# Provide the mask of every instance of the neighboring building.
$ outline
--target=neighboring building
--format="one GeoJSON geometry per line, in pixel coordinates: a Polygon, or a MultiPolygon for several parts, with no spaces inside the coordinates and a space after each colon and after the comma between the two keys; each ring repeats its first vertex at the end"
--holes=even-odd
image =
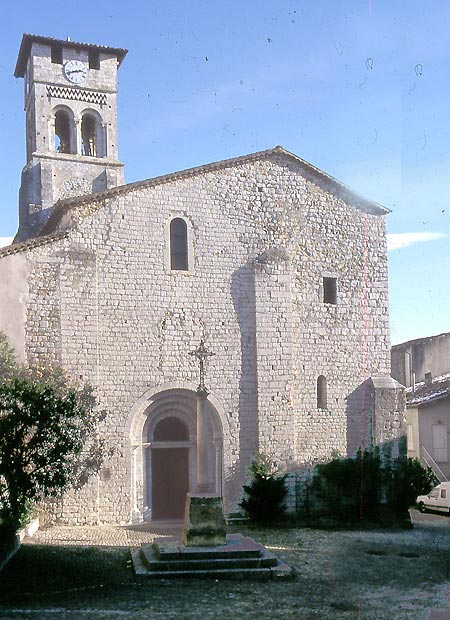
{"type": "Polygon", "coordinates": [[[332,453],[351,454],[362,444],[394,442],[404,433],[405,411],[404,389],[390,377],[390,357],[385,220],[388,210],[359,196],[333,178],[281,147],[122,186],[122,168],[117,155],[116,72],[126,50],[24,35],[15,74],[26,78],[27,160],[20,197],[20,226],[16,244],[0,250],[0,324],[24,361],[44,357],[62,364],[70,373],[96,385],[100,405],[110,412],[100,432],[116,450],[97,479],[80,492],[66,495],[59,515],[68,522],[124,522],[181,516],[187,491],[196,487],[198,452],[206,459],[209,491],[223,494],[228,509],[238,500],[251,456],[258,450],[269,454],[287,471],[329,458],[332,453]],[[203,339],[212,354],[206,365],[206,419],[201,441],[197,432],[198,364],[190,354],[203,339]]]}
{"type": "Polygon", "coordinates": [[[393,346],[391,352],[391,360],[392,376],[404,386],[409,387],[415,383],[424,382],[427,377],[435,377],[440,376],[450,371],[450,333],[444,333],[439,335],[421,338],[413,340],[393,346]]]}
{"type": "Polygon", "coordinates": [[[407,390],[407,430],[408,456],[419,459],[425,464],[430,466],[441,481],[448,480],[450,476],[450,457],[448,436],[450,432],[450,373],[440,377],[416,384],[414,392],[411,388],[407,390]]]}

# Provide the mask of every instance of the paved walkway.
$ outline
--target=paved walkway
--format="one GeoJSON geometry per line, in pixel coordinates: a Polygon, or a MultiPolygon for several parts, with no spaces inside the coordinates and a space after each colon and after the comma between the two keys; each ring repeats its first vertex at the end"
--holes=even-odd
{"type": "MultiPolygon", "coordinates": [[[[32,537],[25,538],[22,544],[39,544],[79,546],[135,547],[158,540],[180,540],[182,535],[183,521],[166,521],[154,523],[145,523],[136,525],[116,526],[107,525],[97,526],[53,526],[45,529],[41,529],[32,537]]],[[[450,517],[431,513],[423,514],[416,510],[411,510],[412,521],[418,525],[414,530],[405,530],[404,534],[405,544],[408,544],[409,538],[414,542],[417,535],[422,538],[431,537],[430,545],[434,546],[436,536],[440,535],[439,544],[440,548],[450,548],[450,517]]],[[[371,533],[366,532],[365,537],[370,539],[371,533]]],[[[382,534],[376,533],[378,537],[382,534]]]]}
{"type": "Polygon", "coordinates": [[[180,540],[182,533],[182,522],[163,522],[156,524],[147,524],[120,526],[55,526],[40,530],[32,537],[26,537],[21,544],[44,544],[65,546],[97,546],[120,547],[137,547],[144,543],[150,543],[156,540],[180,540]]]}

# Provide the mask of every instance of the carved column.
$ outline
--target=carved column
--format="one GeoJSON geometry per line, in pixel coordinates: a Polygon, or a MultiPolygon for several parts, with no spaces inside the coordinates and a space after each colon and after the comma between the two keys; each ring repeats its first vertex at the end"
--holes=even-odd
{"type": "Polygon", "coordinates": [[[208,392],[203,389],[198,389],[197,392],[197,482],[196,493],[207,493],[211,492],[210,478],[208,464],[208,421],[207,400],[208,392]]]}

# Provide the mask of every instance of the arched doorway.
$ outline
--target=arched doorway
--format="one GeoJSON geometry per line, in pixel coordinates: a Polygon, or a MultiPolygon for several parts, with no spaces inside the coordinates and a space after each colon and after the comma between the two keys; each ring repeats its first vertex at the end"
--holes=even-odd
{"type": "MultiPolygon", "coordinates": [[[[169,384],[158,390],[152,390],[143,395],[133,408],[130,418],[131,462],[131,521],[135,523],[157,519],[181,518],[184,514],[184,505],[187,492],[195,490],[197,477],[197,431],[196,427],[197,407],[197,395],[194,389],[183,388],[176,384],[169,384]]],[[[207,403],[208,418],[207,449],[209,474],[212,492],[222,494],[223,428],[222,417],[218,412],[218,404],[210,402],[209,397],[207,403]]]]}
{"type": "Polygon", "coordinates": [[[178,519],[183,517],[186,498],[189,488],[189,452],[191,444],[187,425],[177,417],[170,416],[160,420],[153,429],[152,437],[147,438],[150,444],[149,459],[147,465],[151,472],[147,471],[147,479],[151,474],[151,491],[152,519],[178,519]]]}

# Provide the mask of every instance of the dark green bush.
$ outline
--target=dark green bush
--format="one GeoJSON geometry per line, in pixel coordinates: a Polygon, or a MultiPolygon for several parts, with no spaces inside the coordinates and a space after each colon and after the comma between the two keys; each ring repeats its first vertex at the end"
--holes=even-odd
{"type": "Polygon", "coordinates": [[[327,463],[316,466],[310,491],[316,501],[322,508],[322,513],[342,522],[378,523],[389,515],[391,520],[401,522],[407,517],[408,508],[414,504],[417,495],[428,492],[436,482],[434,475],[430,469],[423,468],[417,459],[407,458],[403,452],[396,458],[392,458],[390,450],[386,449],[382,455],[377,447],[360,451],[352,458],[335,458],[327,463]]]}
{"type": "Polygon", "coordinates": [[[424,468],[417,459],[408,458],[404,456],[400,456],[392,462],[391,466],[386,468],[386,481],[385,486],[386,502],[398,516],[406,513],[409,507],[414,505],[417,496],[421,494],[426,494],[439,482],[430,468],[424,468]]]}
{"type": "Polygon", "coordinates": [[[327,514],[341,521],[356,521],[362,518],[376,521],[379,517],[379,508],[381,497],[381,474],[379,450],[358,452],[354,458],[336,458],[328,463],[317,465],[312,483],[311,491],[321,502],[324,506],[327,514]]]}
{"type": "Polygon", "coordinates": [[[243,486],[244,493],[244,497],[240,503],[240,505],[251,520],[256,523],[265,524],[272,523],[284,515],[286,508],[284,501],[287,494],[286,479],[286,475],[280,475],[273,462],[266,456],[258,454],[253,459],[249,469],[251,479],[249,484],[243,486]]]}

